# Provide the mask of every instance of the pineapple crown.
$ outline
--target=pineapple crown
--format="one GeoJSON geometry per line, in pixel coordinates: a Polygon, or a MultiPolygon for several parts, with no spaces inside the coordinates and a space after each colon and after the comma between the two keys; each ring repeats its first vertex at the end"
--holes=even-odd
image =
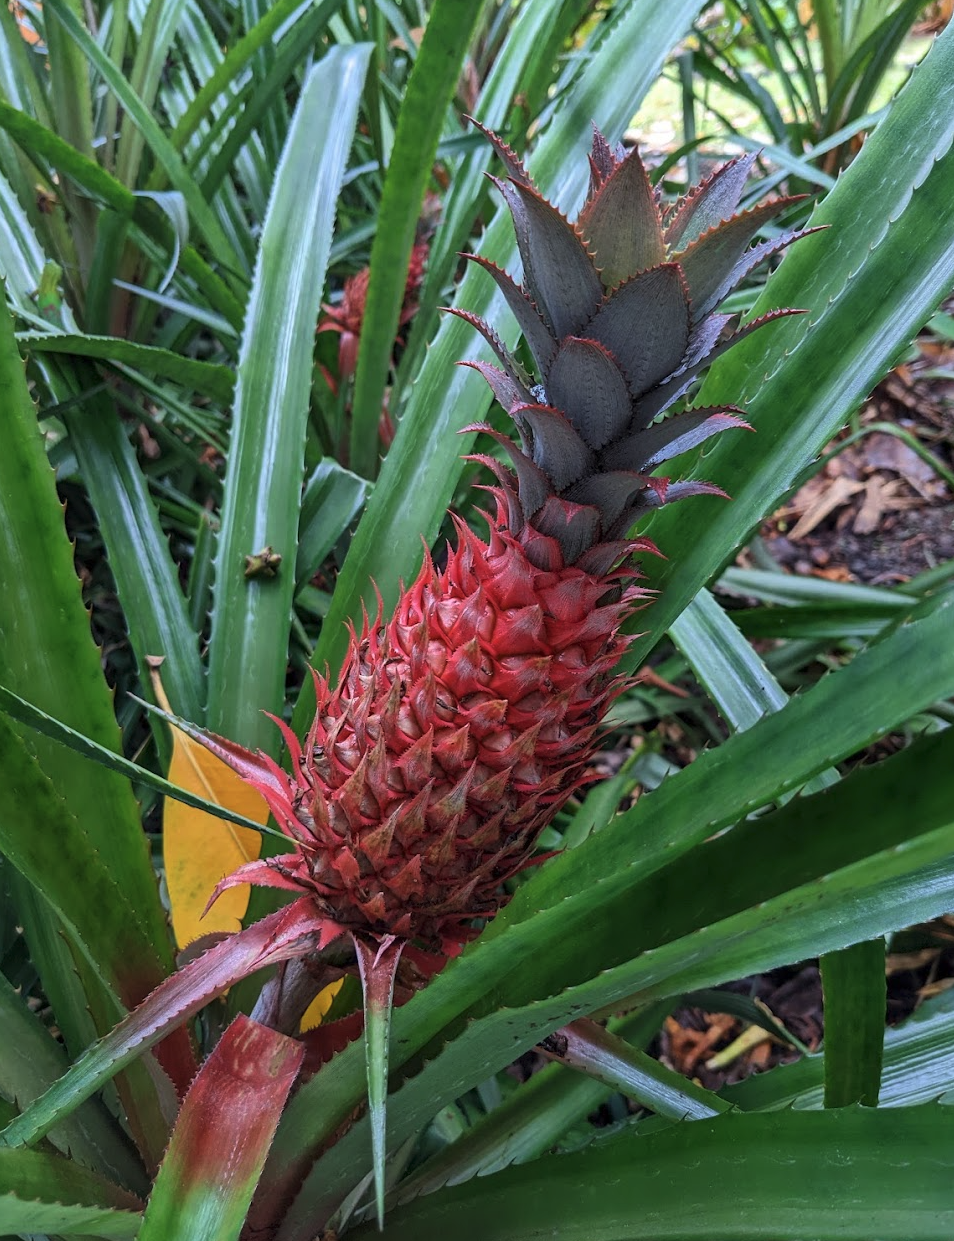
{"type": "Polygon", "coordinates": [[[473,455],[495,473],[506,501],[509,527],[541,569],[576,564],[585,571],[603,575],[634,547],[625,535],[642,515],[668,502],[695,494],[726,494],[710,483],[693,480],[674,482],[651,474],[657,466],[727,428],[748,427],[735,406],[694,408],[658,421],[713,359],[757,328],[798,310],[778,310],[727,333],[731,315],[716,313],[717,305],[759,264],[811,230],[791,230],[749,247],[758,230],[799,198],[777,197],[742,212],[737,210],[755,154],[732,159],[667,209],[636,149],[613,148],[598,129],[593,133],[588,194],[575,222],[567,219],[535,186],[520,159],[499,137],[479,125],[506,166],[507,178],[490,177],[512,214],[523,271],[523,284],[481,255],[465,255],[490,273],[515,316],[534,361],[538,378],[532,378],[486,321],[466,311],[453,311],[477,328],[493,348],[500,365],[469,361],[484,377],[518,429],[519,446],[484,422],[472,425],[504,446],[513,468],[488,455],[473,455]]]}

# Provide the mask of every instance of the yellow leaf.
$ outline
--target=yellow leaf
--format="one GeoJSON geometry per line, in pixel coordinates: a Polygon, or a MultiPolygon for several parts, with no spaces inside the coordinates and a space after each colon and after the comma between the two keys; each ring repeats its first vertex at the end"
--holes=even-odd
{"type": "MultiPolygon", "coordinates": [[[[163,817],[163,856],[175,938],[180,949],[203,934],[239,931],[249,900],[248,884],[224,892],[204,918],[202,913],[218,881],[246,862],[259,857],[261,838],[259,834],[167,797],[163,817]]],[[[265,825],[269,813],[265,800],[226,764],[172,725],[173,751],[168,777],[171,782],[207,800],[265,825]]],[[[164,711],[170,709],[155,668],[151,674],[155,697],[164,711]]]]}
{"type": "Polygon", "coordinates": [[[334,999],[343,984],[343,980],[339,979],[321,990],[306,1010],[300,1021],[300,1031],[303,1033],[309,1030],[320,1026],[334,999]]]}

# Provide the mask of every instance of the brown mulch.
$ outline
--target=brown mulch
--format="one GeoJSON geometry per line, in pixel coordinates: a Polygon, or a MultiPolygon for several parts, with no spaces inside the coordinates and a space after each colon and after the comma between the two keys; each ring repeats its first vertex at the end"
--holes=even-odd
{"type": "MultiPolygon", "coordinates": [[[[867,432],[836,454],[765,523],[761,532],[778,564],[796,573],[841,581],[880,585],[901,584],[944,561],[954,559],[954,495],[942,469],[954,470],[954,342],[927,334],[918,340],[918,357],[894,370],[868,400],[858,419],[858,429],[867,432]],[[886,427],[898,428],[914,438],[942,468],[938,469],[886,427]]],[[[831,453],[850,436],[844,431],[825,451],[831,453]]]]}

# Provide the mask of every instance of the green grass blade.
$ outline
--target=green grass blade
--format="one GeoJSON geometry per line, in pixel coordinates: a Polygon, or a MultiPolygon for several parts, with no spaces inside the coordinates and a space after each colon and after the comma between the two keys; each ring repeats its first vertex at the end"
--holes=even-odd
{"type": "MultiPolygon", "coordinates": [[[[478,377],[454,365],[459,359],[492,356],[478,345],[475,332],[458,319],[447,317],[427,354],[367,511],[356,532],[312,661],[318,669],[327,664],[336,677],[347,645],[346,621],[360,618],[362,603],[375,610],[375,585],[380,590],[386,614],[396,601],[399,580],[411,581],[422,561],[421,537],[430,545],[439,529],[462,469],[460,457],[470,449],[474,437],[457,434],[462,427],[484,415],[490,399],[478,377]]],[[[644,0],[616,9],[582,59],[580,71],[560,94],[560,107],[542,137],[530,165],[538,185],[565,205],[584,193],[586,172],[582,159],[567,156],[587,146],[593,121],[615,138],[629,121],[643,95],[655,79],[668,51],[700,7],[696,0],[684,0],[664,6],[644,0]]],[[[456,304],[490,318],[511,341],[516,328],[507,329],[508,311],[485,273],[471,270],[461,283],[456,304]]],[[[488,228],[480,248],[488,258],[506,265],[512,265],[516,252],[508,213],[502,209],[488,228]]],[[[295,728],[303,731],[313,708],[314,696],[307,682],[295,710],[295,728]]]]}
{"type": "Polygon", "coordinates": [[[390,157],[370,260],[370,279],[361,332],[352,408],[349,465],[360,476],[375,478],[380,450],[378,429],[417,222],[445,118],[481,7],[472,0],[435,0],[405,92],[390,157]]]}
{"type": "Polygon", "coordinates": [[[885,944],[880,938],[824,955],[820,960],[824,1003],[825,1107],[837,1108],[859,1103],[874,1107],[878,1105],[881,1087],[886,1001],[885,944]]]}
{"type": "Polygon", "coordinates": [[[304,458],[304,443],[312,369],[314,334],[340,185],[351,145],[370,47],[333,48],[310,74],[291,125],[264,228],[241,347],[222,519],[216,558],[216,579],[209,654],[209,726],[246,746],[274,750],[277,736],[273,725],[260,714],[263,709],[282,711],[304,458]],[[268,546],[284,558],[275,578],[246,577],[246,559],[268,546]]]}

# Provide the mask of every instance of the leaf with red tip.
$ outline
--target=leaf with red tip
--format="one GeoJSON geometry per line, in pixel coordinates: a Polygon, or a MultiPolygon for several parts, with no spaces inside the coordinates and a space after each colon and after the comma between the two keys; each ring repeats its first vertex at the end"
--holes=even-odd
{"type": "Polygon", "coordinates": [[[353,935],[361,977],[364,999],[366,1064],[367,1070],[369,1114],[371,1125],[375,1194],[378,1228],[383,1228],[385,1183],[384,1170],[386,1150],[386,1110],[388,1071],[388,1048],[395,976],[405,941],[386,935],[378,944],[370,945],[353,935]]]}
{"type": "Polygon", "coordinates": [[[491,346],[507,373],[513,376],[516,382],[524,386],[529,387],[531,383],[530,377],[505,346],[496,332],[487,322],[478,316],[455,307],[449,307],[444,309],[468,323],[478,331],[491,346]]]}
{"type": "Polygon", "coordinates": [[[241,979],[263,968],[319,950],[343,933],[343,927],[319,915],[311,899],[302,898],[210,948],[160,984],[135,1011],[123,1019],[102,1039],[87,1050],[50,1089],[10,1123],[0,1136],[7,1146],[32,1145],[126,1065],[241,979]]]}
{"type": "Polygon", "coordinates": [[[281,1114],[306,1051],[298,1042],[240,1014],[230,1025],[191,1086],[178,1117],[138,1235],[140,1241],[166,1241],[174,1237],[181,1241],[237,1241],[281,1114]]]}
{"type": "Polygon", "coordinates": [[[561,491],[582,476],[592,463],[592,453],[562,411],[549,406],[531,405],[519,407],[512,412],[518,426],[526,422],[533,437],[533,460],[550,479],[554,490],[561,491]]]}
{"type": "Polygon", "coordinates": [[[507,143],[494,132],[487,128],[472,116],[465,115],[464,119],[477,128],[491,143],[496,153],[506,167],[508,175],[511,179],[533,189],[533,183],[522,161],[507,143]]]}
{"type": "Polygon", "coordinates": [[[778,198],[761,204],[712,228],[674,256],[681,267],[689,292],[694,323],[710,311],[756,263],[762,261],[769,253],[788,244],[802,234],[793,232],[746,253],[746,248],[756,233],[763,225],[788,208],[797,198],[778,198]],[[759,256],[751,262],[757,251],[759,256]]]}
{"type": "Polygon", "coordinates": [[[757,157],[754,152],[739,157],[724,164],[698,185],[677,203],[665,233],[666,244],[672,251],[681,245],[683,249],[712,227],[731,217],[737,208],[749,173],[757,157]]]}
{"type": "Polygon", "coordinates": [[[598,342],[569,336],[561,345],[551,367],[547,384],[547,396],[551,404],[564,411],[574,427],[589,446],[595,450],[616,439],[626,430],[632,415],[632,400],[620,367],[608,350],[598,342]]]}
{"type": "Polygon", "coordinates": [[[594,124],[593,131],[592,151],[590,155],[591,175],[590,189],[587,202],[598,189],[600,185],[613,171],[617,165],[618,161],[608,141],[601,131],[594,124]]]}
{"type": "MultiPolygon", "coordinates": [[[[210,909],[223,892],[246,885],[268,887],[310,895],[314,892],[314,885],[295,879],[295,870],[301,870],[307,876],[307,868],[301,855],[296,854],[273,855],[265,859],[257,859],[241,865],[218,882],[207,902],[203,915],[210,909]]],[[[218,931],[218,926],[210,924],[210,932],[218,931]]]]}
{"type": "Polygon", "coordinates": [[[603,287],[580,235],[559,210],[533,190],[521,184],[495,181],[513,216],[517,241],[524,267],[524,283],[558,339],[579,331],[595,311],[603,295],[603,287]]]}
{"type": "Polygon", "coordinates": [[[804,312],[798,309],[779,309],[749,322],[724,340],[719,341],[722,329],[732,316],[711,314],[693,328],[683,364],[660,384],[637,402],[633,426],[640,428],[648,427],[655,418],[683,395],[699,372],[726,351],[752,332],[779,319],[804,312]]]}
{"type": "Polygon", "coordinates": [[[647,472],[661,463],[693,448],[719,432],[732,428],[751,429],[744,419],[733,415],[742,412],[730,407],[692,409],[638,432],[613,447],[613,464],[622,468],[647,472]]]}
{"type": "Polygon", "coordinates": [[[724,490],[713,484],[699,480],[683,480],[668,484],[664,493],[652,497],[646,507],[656,507],[690,497],[705,495],[717,496],[726,499],[730,498],[724,490]]]}
{"type": "Polygon", "coordinates": [[[604,289],[611,289],[636,273],[664,262],[666,255],[660,216],[648,175],[636,147],[606,177],[579,217],[578,225],[594,255],[604,289]]]}
{"type": "Polygon", "coordinates": [[[508,374],[505,370],[488,363],[477,361],[462,361],[460,365],[468,366],[480,373],[491,388],[497,401],[508,414],[513,405],[529,403],[533,400],[532,394],[523,385],[514,373],[508,374]]]}
{"type": "Polygon", "coordinates": [[[633,397],[638,397],[680,365],[688,345],[690,325],[688,296],[679,266],[670,263],[643,272],[624,283],[607,298],[585,330],[585,335],[602,343],[622,367],[633,397]]]}
{"type": "Polygon", "coordinates": [[[518,481],[518,491],[521,507],[525,516],[531,517],[545,501],[552,491],[552,486],[545,471],[539,467],[506,436],[496,430],[488,424],[479,424],[479,428],[482,432],[495,440],[506,450],[513,464],[518,481]]]}
{"type": "MultiPolygon", "coordinates": [[[[537,365],[539,374],[545,378],[557,344],[539,309],[524,289],[515,282],[510,275],[497,265],[482,256],[469,254],[464,257],[481,267],[491,275],[504,297],[517,322],[537,365]]],[[[467,319],[466,314],[449,307],[451,312],[467,319]]],[[[490,342],[498,353],[497,346],[490,342]]]]}

